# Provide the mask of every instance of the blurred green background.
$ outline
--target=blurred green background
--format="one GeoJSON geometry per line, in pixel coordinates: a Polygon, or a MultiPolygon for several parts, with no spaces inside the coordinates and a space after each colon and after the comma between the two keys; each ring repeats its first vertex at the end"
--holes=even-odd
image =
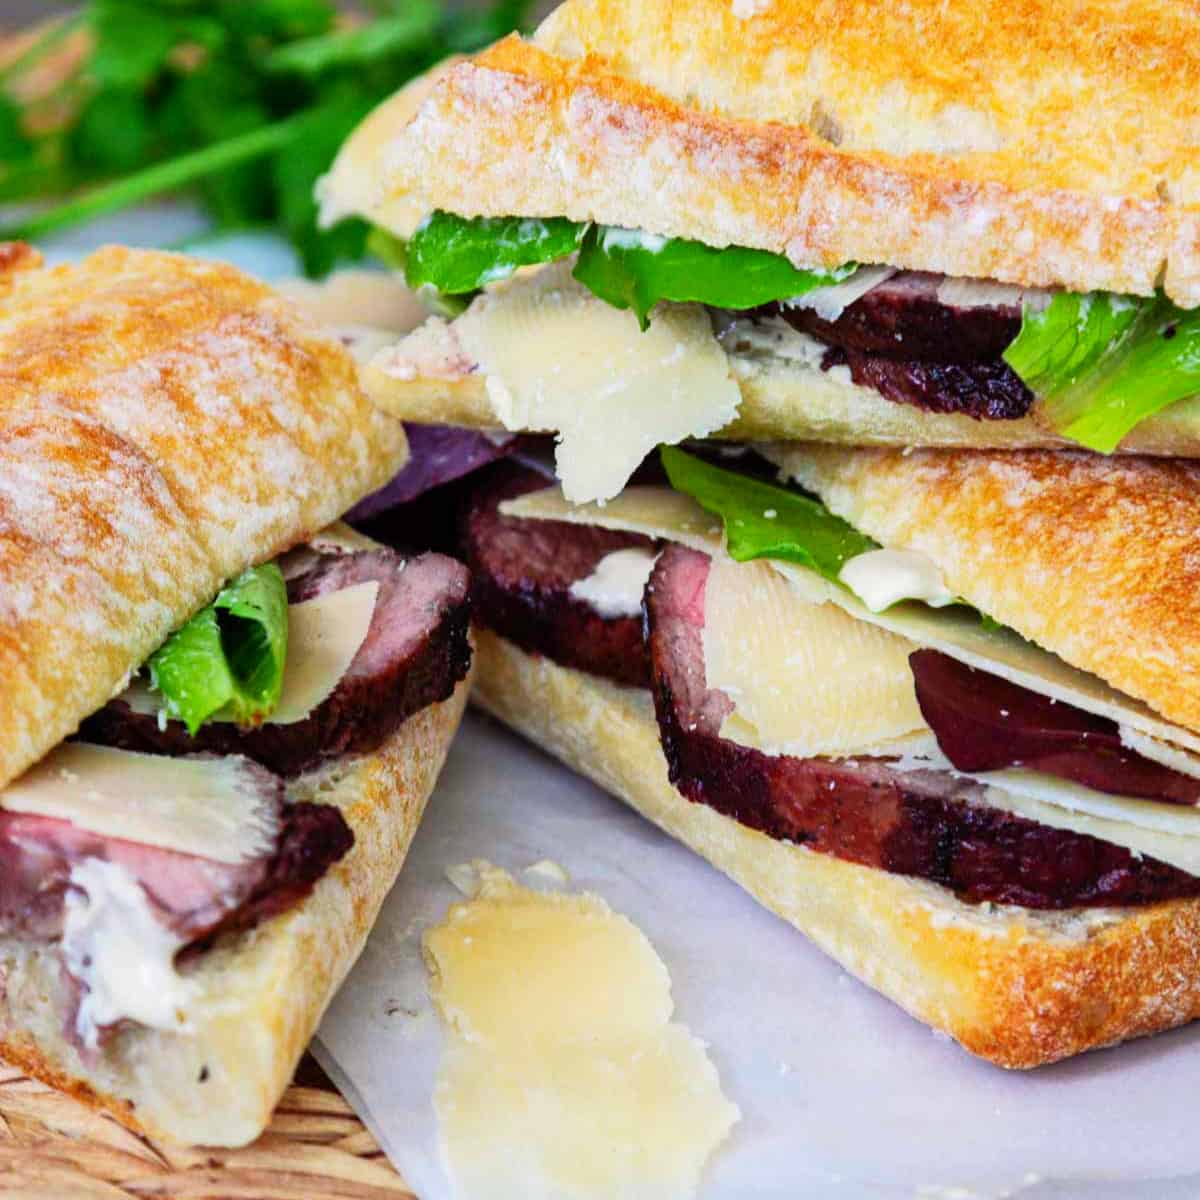
{"type": "Polygon", "coordinates": [[[348,134],[377,103],[448,54],[475,51],[516,28],[529,29],[542,6],[527,0],[380,0],[347,7],[332,0],[89,0],[74,6],[3,0],[0,9],[0,131],[0,240],[22,238],[44,245],[97,221],[170,200],[169,221],[181,211],[189,214],[177,239],[159,238],[188,250],[198,238],[270,230],[287,238],[306,274],[317,276],[367,253],[367,227],[354,218],[329,229],[318,229],[312,188],[348,134]]]}

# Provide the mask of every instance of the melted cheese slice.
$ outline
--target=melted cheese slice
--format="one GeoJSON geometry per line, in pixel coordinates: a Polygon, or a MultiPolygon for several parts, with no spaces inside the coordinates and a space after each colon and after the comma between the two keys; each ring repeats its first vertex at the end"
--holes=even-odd
{"type": "Polygon", "coordinates": [[[739,564],[723,556],[714,557],[705,592],[704,656],[707,685],[725,692],[736,706],[721,728],[722,736],[773,754],[838,756],[881,752],[891,742],[928,730],[917,703],[908,656],[916,647],[905,639],[855,619],[830,603],[814,604],[799,596],[787,581],[765,562],[739,564]]]}
{"type": "MultiPolygon", "coordinates": [[[[1159,718],[1148,706],[1110,687],[1101,678],[1073,667],[1059,657],[1027,641],[1008,628],[986,628],[976,613],[957,607],[934,609],[918,603],[899,604],[883,612],[873,613],[850,592],[795,564],[769,559],[769,566],[789,581],[801,597],[815,604],[832,603],[853,617],[923,647],[937,649],[958,660],[1039,693],[1112,720],[1137,735],[1200,753],[1200,735],[1159,718]]],[[[556,488],[532,493],[501,505],[501,512],[512,516],[567,521],[629,531],[680,542],[719,557],[725,555],[721,523],[689,498],[664,487],[633,487],[605,506],[572,506],[556,488]]]]}
{"type": "Polygon", "coordinates": [[[741,395],[705,310],[698,305],[663,305],[655,310],[648,330],[642,333],[634,315],[604,303],[571,277],[569,262],[518,277],[481,295],[452,326],[432,325],[410,338],[411,352],[403,342],[377,359],[374,365],[402,379],[455,372],[463,377],[482,372],[495,417],[510,431],[552,431],[558,434],[557,470],[566,495],[574,501],[604,501],[616,495],[653,447],[715,432],[735,419],[741,395]]]}
{"type": "MultiPolygon", "coordinates": [[[[303,721],[331,694],[351,664],[366,638],[373,617],[379,586],[377,581],[372,580],[288,606],[288,650],[280,702],[265,723],[284,725],[303,721]]],[[[145,715],[159,715],[161,700],[142,677],[134,680],[120,697],[135,712],[145,715]]],[[[326,548],[338,548],[337,544],[327,541],[320,544],[326,548]]],[[[307,569],[306,565],[299,563],[299,571],[307,569]]]]}
{"type": "Polygon", "coordinates": [[[95,833],[231,864],[255,859],[273,848],[278,830],[278,814],[273,803],[264,798],[246,760],[239,758],[169,758],[80,743],[64,743],[0,793],[0,807],[12,811],[64,820],[95,833]]]}
{"type": "Polygon", "coordinates": [[[456,1194],[479,1200],[592,1200],[640,1196],[677,1200],[694,1195],[704,1163],[739,1118],[738,1109],[723,1096],[717,1074],[701,1043],[672,1017],[669,973],[642,932],[595,896],[532,891],[488,863],[475,863],[479,889],[472,900],[452,906],[444,922],[428,931],[424,940],[434,999],[449,1029],[435,1092],[435,1109],[456,1194]]]}

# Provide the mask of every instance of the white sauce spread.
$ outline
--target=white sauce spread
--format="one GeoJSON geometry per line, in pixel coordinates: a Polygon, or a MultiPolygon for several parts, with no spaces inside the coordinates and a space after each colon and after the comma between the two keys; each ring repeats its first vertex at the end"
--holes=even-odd
{"type": "Polygon", "coordinates": [[[602,558],[591,575],[571,585],[569,592],[573,598],[586,602],[601,616],[607,618],[634,616],[640,614],[643,592],[657,556],[651,551],[637,547],[614,552],[602,558]]]}
{"type": "Polygon", "coordinates": [[[84,988],[76,1020],[77,1031],[87,1047],[97,1047],[100,1029],[125,1018],[149,1027],[179,1032],[188,1028],[182,1012],[195,995],[195,985],[183,979],[175,970],[174,959],[184,942],[158,920],[142,886],[122,865],[91,857],[73,867],[70,878],[72,888],[65,897],[65,919],[61,948],[66,967],[84,988]]]}
{"type": "Polygon", "coordinates": [[[903,600],[917,600],[933,607],[943,607],[955,602],[956,596],[946,588],[938,566],[927,556],[917,551],[882,549],[861,554],[847,561],[839,572],[839,579],[873,612],[880,612],[903,600]]]}
{"type": "Polygon", "coordinates": [[[641,250],[653,254],[658,254],[665,248],[668,238],[641,230],[616,227],[606,227],[601,234],[601,245],[604,250],[619,249],[641,250]]]}

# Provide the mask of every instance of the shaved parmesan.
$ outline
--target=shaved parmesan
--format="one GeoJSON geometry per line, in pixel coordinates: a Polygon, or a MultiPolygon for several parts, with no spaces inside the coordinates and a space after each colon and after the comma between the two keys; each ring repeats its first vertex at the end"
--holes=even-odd
{"type": "Polygon", "coordinates": [[[1147,758],[1182,774],[1200,779],[1200,756],[1178,748],[1141,733],[1127,726],[1121,725],[1118,730],[1120,739],[1123,745],[1147,758]]]}
{"type": "Polygon", "coordinates": [[[724,692],[736,706],[721,728],[721,736],[770,753],[802,757],[864,754],[890,742],[928,729],[917,704],[908,655],[916,648],[906,640],[850,617],[835,605],[809,603],[764,562],[740,564],[719,556],[712,561],[705,593],[704,651],[706,683],[724,692]]]}
{"type": "MultiPolygon", "coordinates": [[[[304,720],[332,693],[363,644],[372,621],[379,585],[377,581],[371,580],[288,606],[288,651],[280,701],[266,724],[288,725],[304,720]]],[[[161,710],[160,697],[139,677],[120,697],[134,712],[156,716],[161,710]]]]}
{"type": "Polygon", "coordinates": [[[80,743],[64,743],[0,793],[0,805],[6,810],[59,819],[98,834],[231,864],[249,861],[272,850],[278,833],[278,811],[263,791],[258,772],[243,758],[169,758],[80,743]]]}
{"type": "Polygon", "coordinates": [[[740,1117],[737,1107],[727,1100],[703,1043],[674,1020],[668,970],[642,932],[596,895],[526,889],[490,863],[471,865],[477,880],[471,899],[451,906],[444,921],[425,932],[423,946],[430,973],[430,992],[447,1028],[434,1099],[439,1131],[455,1194],[481,1200],[568,1198],[575,1200],[648,1197],[684,1200],[694,1194],[704,1163],[740,1117]]]}
{"type": "Polygon", "coordinates": [[[362,646],[372,621],[379,587],[378,581],[371,580],[289,606],[289,647],[280,702],[268,722],[275,724],[290,724],[303,720],[332,693],[362,646]]]}
{"type": "MultiPolygon", "coordinates": [[[[872,613],[852,593],[795,564],[770,559],[770,566],[789,580],[801,596],[813,603],[833,603],[854,617],[1031,690],[1117,722],[1129,732],[1200,753],[1200,736],[1160,718],[1148,706],[1114,689],[1098,677],[1078,669],[1006,628],[984,627],[977,614],[959,607],[934,608],[918,603],[899,604],[879,613],[872,613]]],[[[529,494],[501,506],[506,515],[598,525],[680,542],[711,554],[723,554],[724,546],[720,524],[690,499],[666,488],[631,488],[606,506],[573,506],[555,489],[529,494]]]]}
{"type": "Polygon", "coordinates": [[[1006,780],[1003,787],[989,787],[986,794],[987,804],[1046,826],[1084,834],[1168,864],[1195,876],[1200,876],[1200,813],[1194,808],[1106,796],[1062,780],[1054,780],[1047,792],[1065,800],[1064,789],[1072,789],[1081,795],[1072,797],[1077,807],[1071,808],[1039,798],[1032,784],[1019,795],[1006,780]]]}
{"type": "Polygon", "coordinates": [[[1045,289],[1029,288],[987,280],[957,277],[947,277],[939,283],[936,295],[939,302],[949,307],[962,308],[989,307],[1017,307],[1026,306],[1033,311],[1042,311],[1049,303],[1053,293],[1045,289]]]}
{"type": "Polygon", "coordinates": [[[781,302],[786,307],[795,307],[811,309],[824,321],[837,321],[846,309],[874,288],[895,274],[895,268],[883,266],[861,267],[841,283],[814,289],[797,297],[781,302]]]}
{"type": "MultiPolygon", "coordinates": [[[[499,421],[510,431],[552,430],[558,434],[557,468],[566,496],[576,501],[606,500],[616,495],[654,446],[707,435],[730,423],[736,417],[741,395],[704,309],[695,305],[662,305],[644,334],[632,313],[614,309],[571,278],[569,263],[520,277],[479,297],[453,325],[453,345],[442,346],[434,357],[484,374],[487,393],[499,421]]],[[[397,369],[405,363],[405,342],[386,361],[378,360],[382,370],[397,369]]]]}

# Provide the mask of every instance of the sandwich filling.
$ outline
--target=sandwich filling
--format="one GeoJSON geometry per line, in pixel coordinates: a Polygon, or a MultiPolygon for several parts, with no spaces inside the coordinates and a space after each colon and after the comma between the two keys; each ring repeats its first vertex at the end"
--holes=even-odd
{"type": "MultiPolygon", "coordinates": [[[[782,255],[736,246],[717,248],[689,240],[556,218],[467,218],[436,211],[404,243],[378,230],[374,245],[418,287],[435,296],[443,313],[456,315],[515,273],[557,262],[571,263],[571,278],[606,305],[633,313],[643,332],[680,304],[703,305],[714,333],[729,351],[744,354],[770,346],[777,354],[845,377],[895,403],[987,421],[1013,421],[1029,416],[1037,403],[1041,419],[1061,438],[1109,453],[1139,424],[1174,403],[1200,393],[1200,316],[1164,298],[1030,289],[986,280],[956,279],[878,265],[844,264],[798,267],[782,255]]],[[[696,427],[693,437],[713,431],[696,427]]]]}
{"type": "Polygon", "coordinates": [[[354,834],[337,806],[295,798],[312,792],[303,781],[377,749],[411,714],[448,697],[469,669],[467,574],[461,564],[432,553],[409,560],[334,533],[236,580],[164,645],[124,693],[85,722],[77,739],[63,744],[0,794],[0,934],[33,947],[57,947],[74,999],[68,1028],[83,1052],[95,1055],[119,1026],[130,1023],[187,1033],[197,996],[188,965],[221,935],[250,928],[297,905],[354,843],[354,834]]]}
{"type": "Polygon", "coordinates": [[[572,508],[538,475],[501,467],[473,496],[462,525],[463,549],[475,572],[476,619],[529,652],[652,694],[671,780],[682,793],[768,835],[881,869],[933,880],[965,899],[1052,908],[1141,903],[1200,894],[1200,760],[1196,737],[988,621],[939,586],[934,563],[875,544],[807,496],[664,449],[665,472],[676,489],[635,487],[604,507],[572,508]],[[638,616],[588,599],[612,556],[633,551],[655,559],[638,616]],[[879,601],[876,612],[854,594],[847,581],[879,601]],[[867,564],[881,591],[848,566],[867,564]],[[681,492],[699,495],[708,513],[681,492]]]}

